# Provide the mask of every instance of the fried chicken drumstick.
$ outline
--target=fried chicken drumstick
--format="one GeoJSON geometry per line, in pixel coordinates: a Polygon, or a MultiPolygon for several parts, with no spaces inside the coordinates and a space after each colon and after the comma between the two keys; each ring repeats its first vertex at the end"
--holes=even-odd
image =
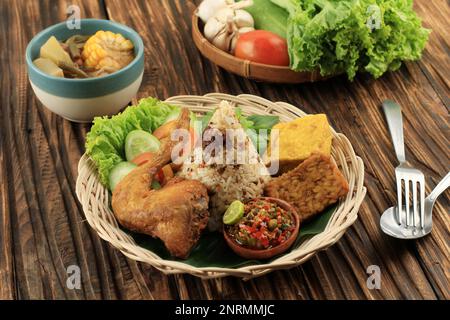
{"type": "MultiPolygon", "coordinates": [[[[115,215],[121,225],[133,231],[146,234],[161,239],[170,253],[174,256],[180,258],[186,258],[198,240],[202,230],[206,227],[209,215],[208,210],[208,196],[206,187],[200,182],[195,180],[186,180],[177,177],[170,179],[161,189],[155,190],[150,187],[156,173],[165,165],[171,162],[171,152],[175,143],[171,140],[169,136],[161,140],[161,150],[155,158],[135,169],[119,182],[112,195],[112,207],[115,215]]],[[[174,129],[189,129],[189,114],[187,110],[183,109],[174,129]]]]}

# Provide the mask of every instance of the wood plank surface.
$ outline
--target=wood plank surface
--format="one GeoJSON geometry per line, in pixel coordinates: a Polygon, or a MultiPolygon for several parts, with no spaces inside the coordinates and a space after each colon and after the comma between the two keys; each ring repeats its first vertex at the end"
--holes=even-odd
{"type": "Polygon", "coordinates": [[[449,80],[450,68],[448,26],[447,18],[450,14],[449,2],[438,0],[415,0],[415,8],[426,26],[433,30],[421,61],[405,63],[401,69],[375,80],[366,75],[359,75],[353,83],[341,77],[318,83],[298,85],[274,85],[255,82],[229,74],[200,56],[190,36],[190,16],[200,1],[184,0],[94,0],[12,1],[0,0],[0,42],[5,44],[1,54],[0,161],[0,299],[301,299],[450,299],[449,200],[448,193],[440,198],[434,210],[432,235],[416,241],[399,241],[384,235],[379,228],[379,218],[383,211],[396,201],[394,170],[396,160],[380,105],[384,99],[394,99],[403,108],[407,159],[425,173],[428,193],[450,169],[449,151],[449,80]],[[109,19],[126,24],[139,32],[145,43],[145,76],[137,98],[152,96],[164,99],[174,95],[219,92],[234,94],[251,93],[275,101],[287,101],[310,113],[326,113],[332,125],[350,139],[357,154],[363,158],[366,169],[365,184],[369,191],[359,213],[359,218],[336,245],[320,253],[301,266],[244,282],[236,277],[206,281],[187,275],[166,276],[150,266],[130,260],[97,236],[87,223],[75,194],[78,160],[84,152],[84,142],[89,126],[69,122],[51,113],[38,102],[28,82],[24,56],[26,45],[36,33],[48,26],[66,19],[66,7],[71,4],[79,4],[83,18],[91,17],[109,19]],[[77,265],[81,268],[82,285],[80,290],[70,290],[66,284],[68,265],[77,265]],[[380,290],[368,290],[366,268],[371,265],[380,265],[382,280],[380,290]]]}

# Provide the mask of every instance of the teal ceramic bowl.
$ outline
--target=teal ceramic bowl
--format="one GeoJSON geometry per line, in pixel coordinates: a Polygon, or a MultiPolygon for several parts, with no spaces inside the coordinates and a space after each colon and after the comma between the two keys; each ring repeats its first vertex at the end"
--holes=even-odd
{"type": "Polygon", "coordinates": [[[28,45],[26,51],[26,61],[30,83],[36,95],[43,105],[53,112],[69,120],[77,122],[90,122],[94,117],[115,114],[129,103],[136,94],[141,84],[144,71],[144,50],[143,41],[136,31],[124,25],[107,20],[91,19],[81,19],[80,29],[69,29],[65,22],[51,26],[37,34],[28,45]],[[128,66],[114,73],[103,77],[83,79],[70,79],[51,76],[38,69],[32,62],[39,56],[41,46],[53,35],[59,40],[64,40],[75,34],[92,35],[100,30],[110,31],[115,33],[119,33],[134,43],[135,58],[128,66]]]}

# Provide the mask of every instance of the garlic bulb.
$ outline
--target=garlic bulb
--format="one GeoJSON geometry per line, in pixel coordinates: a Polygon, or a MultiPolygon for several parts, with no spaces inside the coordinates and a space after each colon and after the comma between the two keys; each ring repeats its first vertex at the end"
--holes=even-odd
{"type": "Polygon", "coordinates": [[[212,17],[207,22],[204,29],[204,35],[210,42],[218,48],[229,53],[233,53],[235,48],[236,42],[240,34],[254,30],[254,21],[252,16],[247,11],[240,9],[233,9],[229,7],[220,10],[212,17]]]}
{"type": "Polygon", "coordinates": [[[212,17],[221,9],[228,7],[234,9],[242,9],[253,5],[253,0],[245,0],[237,2],[234,0],[203,0],[199,6],[196,15],[205,23],[212,17]]]}
{"type": "Polygon", "coordinates": [[[205,0],[198,6],[197,16],[205,23],[221,9],[225,8],[229,5],[234,3],[234,1],[232,0],[205,0]]]}

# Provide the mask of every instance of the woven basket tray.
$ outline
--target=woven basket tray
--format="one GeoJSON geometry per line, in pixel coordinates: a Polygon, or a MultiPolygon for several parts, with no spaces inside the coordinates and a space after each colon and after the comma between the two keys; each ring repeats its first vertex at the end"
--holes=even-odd
{"type": "Polygon", "coordinates": [[[313,72],[296,72],[287,67],[277,66],[251,62],[251,61],[238,58],[219,49],[213,45],[206,39],[201,31],[203,28],[203,23],[194,13],[192,17],[192,35],[194,42],[201,53],[204,56],[217,65],[232,73],[239,75],[243,77],[260,81],[274,83],[294,83],[314,82],[322,80],[330,77],[322,77],[319,71],[313,72]]]}
{"type": "MultiPolygon", "coordinates": [[[[343,235],[345,231],[357,218],[358,211],[367,190],[363,185],[364,175],[364,166],[361,158],[356,156],[350,143],[346,137],[332,130],[333,136],[332,156],[349,182],[350,191],[346,198],[341,201],[332,215],[324,231],[302,242],[300,246],[267,264],[252,265],[234,269],[213,267],[197,268],[179,261],[164,260],[149,250],[137,245],[134,239],[120,228],[110,207],[110,192],[101,184],[94,164],[86,154],[80,159],[78,167],[78,176],[76,186],[76,192],[89,224],[97,231],[98,235],[131,259],[147,263],[153,266],[166,274],[187,273],[206,279],[228,276],[235,276],[247,279],[265,274],[274,270],[291,268],[300,264],[311,258],[314,254],[334,244],[343,235]]],[[[226,100],[241,107],[244,114],[270,114],[279,116],[282,122],[289,121],[306,114],[291,104],[280,102],[275,103],[253,95],[244,95],[234,96],[223,94],[215,93],[202,96],[176,96],[166,100],[169,104],[184,106],[197,113],[203,113],[215,108],[221,100],[226,100]]]]}

